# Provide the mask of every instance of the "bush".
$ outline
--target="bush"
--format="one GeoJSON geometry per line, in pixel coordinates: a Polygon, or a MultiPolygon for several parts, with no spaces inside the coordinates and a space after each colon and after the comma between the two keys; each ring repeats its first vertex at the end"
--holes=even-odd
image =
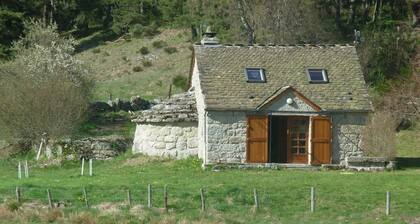
{"type": "Polygon", "coordinates": [[[101,52],[100,48],[96,48],[92,50],[92,53],[96,54],[101,52]]]}
{"type": "Polygon", "coordinates": [[[140,66],[137,66],[133,67],[132,71],[133,69],[133,72],[139,72],[143,71],[143,68],[140,66]]]}
{"type": "Polygon", "coordinates": [[[151,67],[152,66],[152,62],[148,60],[143,60],[142,64],[143,62],[143,66],[147,67],[151,67]]]}
{"type": "Polygon", "coordinates": [[[146,55],[150,53],[149,49],[146,47],[142,47],[141,49],[140,47],[140,52],[142,55],[146,55]]]}
{"type": "Polygon", "coordinates": [[[177,76],[173,78],[172,82],[174,86],[179,88],[183,90],[187,90],[189,86],[187,85],[189,85],[188,80],[188,78],[181,75],[177,75],[177,76]]]}
{"type": "Polygon", "coordinates": [[[144,30],[144,27],[140,24],[136,24],[131,27],[130,26],[130,30],[132,37],[137,38],[141,38],[143,34],[144,30]]]}
{"type": "Polygon", "coordinates": [[[153,47],[158,48],[162,48],[167,45],[165,41],[157,40],[158,41],[154,41],[152,44],[153,47]]]}
{"type": "Polygon", "coordinates": [[[143,33],[145,35],[143,36],[152,37],[157,34],[159,33],[158,30],[158,26],[154,23],[151,24],[151,25],[144,27],[143,33]]]}
{"type": "Polygon", "coordinates": [[[88,104],[93,82],[89,75],[87,67],[80,61],[73,57],[76,40],[60,36],[55,25],[45,27],[43,22],[30,22],[26,35],[13,45],[17,56],[14,60],[0,65],[0,125],[5,136],[11,139],[18,138],[30,139],[34,141],[40,139],[46,132],[49,138],[55,139],[70,135],[87,116],[88,104]]]}
{"type": "Polygon", "coordinates": [[[369,121],[365,127],[362,134],[362,148],[364,152],[367,156],[381,157],[385,157],[389,160],[393,160],[396,155],[396,134],[395,130],[397,125],[393,116],[389,112],[383,111],[377,111],[371,116],[369,121]]]}
{"type": "Polygon", "coordinates": [[[103,54],[105,56],[110,56],[110,53],[106,51],[104,51],[103,54]]]}
{"type": "Polygon", "coordinates": [[[166,53],[171,54],[176,53],[178,51],[177,48],[173,47],[165,47],[164,50],[166,53]]]}

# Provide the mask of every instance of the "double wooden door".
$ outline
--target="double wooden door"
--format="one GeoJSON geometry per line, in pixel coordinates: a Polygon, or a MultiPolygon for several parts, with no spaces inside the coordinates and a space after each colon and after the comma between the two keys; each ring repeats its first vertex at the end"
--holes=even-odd
{"type": "MultiPolygon", "coordinates": [[[[326,164],[331,163],[331,125],[330,118],[326,117],[311,117],[311,123],[308,117],[288,117],[287,122],[287,142],[283,143],[287,145],[287,163],[307,163],[309,156],[309,139],[311,142],[311,149],[312,153],[311,164],[326,164]],[[311,138],[309,138],[309,122],[312,125],[311,138]]],[[[249,116],[248,119],[247,144],[247,162],[254,163],[265,163],[269,162],[269,143],[270,139],[269,132],[269,121],[268,116],[249,116]]]]}

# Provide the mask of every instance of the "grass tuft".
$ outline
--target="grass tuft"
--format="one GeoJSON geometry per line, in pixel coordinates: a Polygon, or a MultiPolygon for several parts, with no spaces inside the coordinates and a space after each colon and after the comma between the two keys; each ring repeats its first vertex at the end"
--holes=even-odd
{"type": "Polygon", "coordinates": [[[175,47],[165,47],[164,50],[166,53],[171,54],[178,52],[177,48],[175,47]]]}

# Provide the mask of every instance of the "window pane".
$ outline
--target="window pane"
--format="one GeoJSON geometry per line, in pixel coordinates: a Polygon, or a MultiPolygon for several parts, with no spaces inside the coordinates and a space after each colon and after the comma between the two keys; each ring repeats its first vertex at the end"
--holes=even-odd
{"type": "Polygon", "coordinates": [[[306,153],[305,150],[306,152],[305,148],[300,148],[299,150],[299,154],[305,154],[306,153]]]}
{"type": "Polygon", "coordinates": [[[327,81],[323,74],[324,73],[323,69],[308,69],[309,77],[310,77],[310,81],[327,81]]]}
{"type": "Polygon", "coordinates": [[[263,71],[262,69],[251,69],[247,68],[246,70],[247,80],[250,81],[264,81],[264,77],[262,76],[264,76],[263,71]]]}
{"type": "Polygon", "coordinates": [[[297,149],[296,148],[292,148],[292,153],[295,154],[297,153],[297,149]]]}

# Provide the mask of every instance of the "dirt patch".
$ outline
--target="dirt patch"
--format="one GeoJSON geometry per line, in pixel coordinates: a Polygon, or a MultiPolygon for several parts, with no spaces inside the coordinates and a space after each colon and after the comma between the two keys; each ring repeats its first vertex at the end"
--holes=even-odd
{"type": "Polygon", "coordinates": [[[98,205],[94,206],[94,208],[98,209],[101,214],[107,215],[111,215],[118,214],[120,211],[120,207],[123,206],[124,206],[124,204],[118,203],[105,202],[98,205]]]}

